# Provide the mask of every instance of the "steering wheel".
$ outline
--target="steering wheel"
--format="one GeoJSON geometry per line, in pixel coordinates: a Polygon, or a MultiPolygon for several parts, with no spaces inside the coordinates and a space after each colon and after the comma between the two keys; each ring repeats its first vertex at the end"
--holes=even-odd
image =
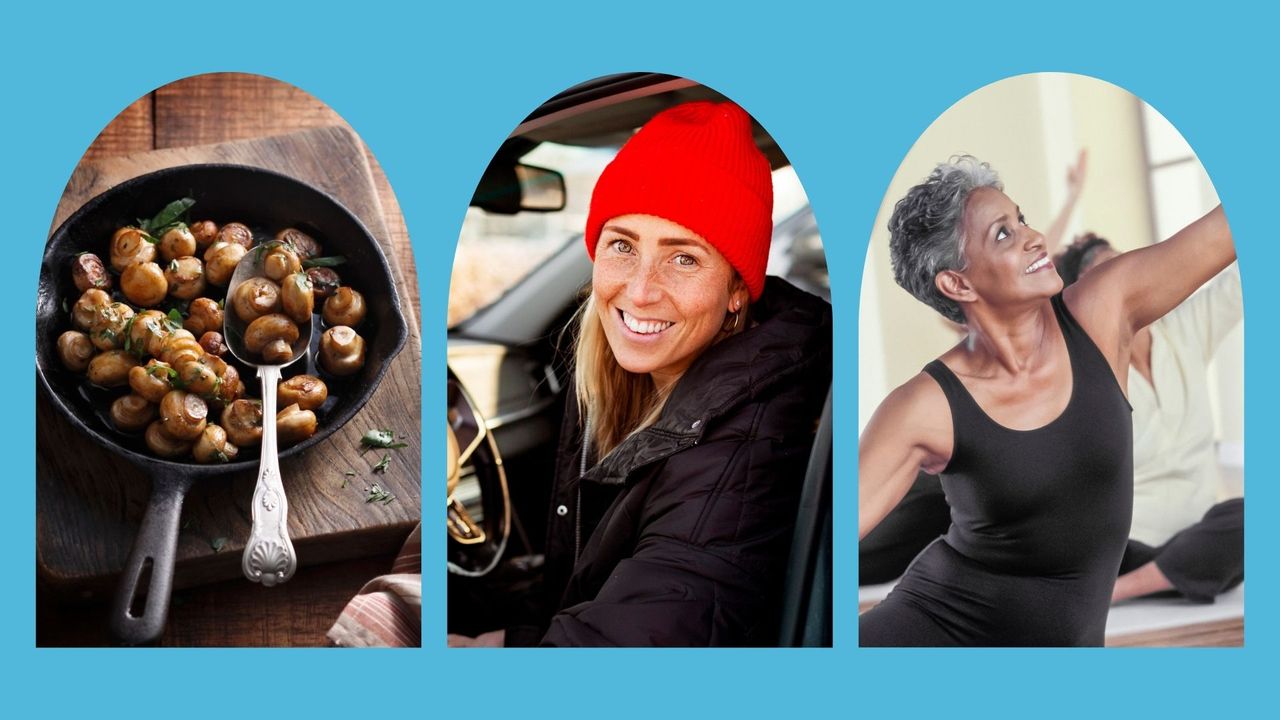
{"type": "Polygon", "coordinates": [[[448,571],[461,576],[480,577],[496,568],[504,554],[510,533],[511,515],[509,492],[502,461],[495,442],[473,400],[451,370],[448,374],[447,451],[447,497],[446,520],[448,535],[448,571]]]}

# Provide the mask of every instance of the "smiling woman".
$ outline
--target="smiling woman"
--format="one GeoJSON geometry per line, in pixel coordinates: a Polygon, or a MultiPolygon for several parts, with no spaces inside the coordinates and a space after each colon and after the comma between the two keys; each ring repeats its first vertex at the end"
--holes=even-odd
{"type": "Polygon", "coordinates": [[[451,621],[450,645],[770,645],[778,642],[782,600],[799,500],[817,422],[830,381],[831,311],[826,302],[765,273],[772,233],[773,183],[770,162],[755,143],[752,118],[731,102],[695,101],[672,106],[649,119],[623,146],[595,183],[586,219],[585,248],[592,262],[590,290],[575,313],[573,371],[558,443],[540,593],[524,593],[525,613],[513,615],[499,631],[451,621]]]}

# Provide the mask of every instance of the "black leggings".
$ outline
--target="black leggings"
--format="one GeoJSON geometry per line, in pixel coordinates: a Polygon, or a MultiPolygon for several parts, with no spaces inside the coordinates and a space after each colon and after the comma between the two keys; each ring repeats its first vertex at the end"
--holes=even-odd
{"type": "MultiPolygon", "coordinates": [[[[1199,522],[1186,528],[1157,548],[1129,539],[1120,569],[1121,576],[1153,561],[1178,592],[1192,602],[1212,604],[1214,597],[1243,582],[1243,499],[1237,498],[1213,506],[1199,522]]],[[[888,583],[903,574],[913,558],[936,538],[946,533],[950,523],[949,510],[937,476],[921,473],[902,501],[859,545],[859,585],[888,583]]]]}

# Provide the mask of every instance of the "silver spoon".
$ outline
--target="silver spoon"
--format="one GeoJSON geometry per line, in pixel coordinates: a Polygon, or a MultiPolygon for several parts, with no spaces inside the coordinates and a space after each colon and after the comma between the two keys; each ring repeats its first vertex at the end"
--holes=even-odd
{"type": "Polygon", "coordinates": [[[299,325],[299,337],[292,345],[293,358],[280,365],[266,364],[258,354],[250,352],[245,345],[244,334],[248,324],[239,317],[233,306],[234,292],[239,285],[250,278],[266,276],[263,267],[267,246],[259,245],[248,252],[239,262],[228,285],[224,314],[224,338],[231,353],[245,365],[257,368],[262,387],[262,407],[263,419],[260,467],[251,505],[252,529],[242,557],[242,571],[248,579],[268,587],[288,581],[294,574],[297,564],[296,554],[289,536],[287,523],[288,507],[279,468],[276,419],[277,409],[277,388],[283,368],[304,357],[311,342],[312,321],[299,325]]]}

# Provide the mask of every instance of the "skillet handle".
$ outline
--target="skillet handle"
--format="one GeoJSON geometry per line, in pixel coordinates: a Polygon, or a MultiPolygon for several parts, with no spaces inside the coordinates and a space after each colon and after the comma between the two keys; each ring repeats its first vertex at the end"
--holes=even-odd
{"type": "Polygon", "coordinates": [[[192,477],[183,476],[169,479],[162,483],[154,479],[152,493],[137,536],[121,577],[112,608],[110,623],[113,636],[123,644],[130,645],[155,644],[161,637],[165,627],[170,601],[182,505],[186,494],[194,481],[192,477]],[[145,601],[140,615],[134,616],[131,611],[134,600],[140,593],[145,601]],[[146,587],[141,587],[143,571],[150,564],[150,578],[146,587]]]}

